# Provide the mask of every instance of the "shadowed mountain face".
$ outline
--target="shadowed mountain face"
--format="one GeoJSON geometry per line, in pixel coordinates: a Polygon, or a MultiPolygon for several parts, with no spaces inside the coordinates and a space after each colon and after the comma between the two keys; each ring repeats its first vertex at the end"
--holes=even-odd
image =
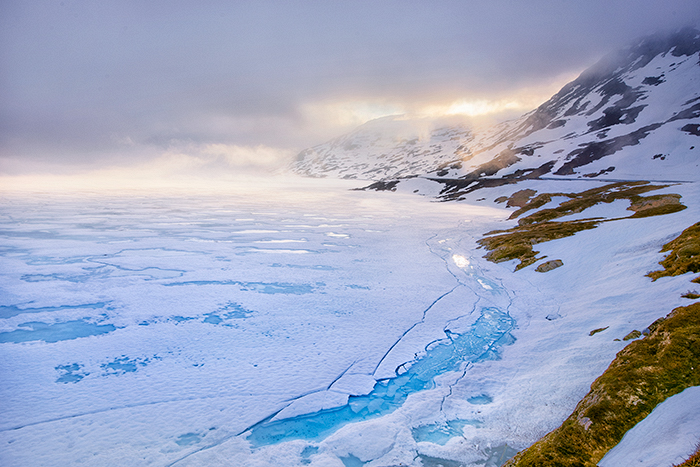
{"type": "Polygon", "coordinates": [[[396,127],[397,120],[390,118],[369,123],[345,136],[302,152],[293,166],[295,172],[309,176],[326,176],[383,181],[377,188],[393,180],[418,176],[442,183],[442,199],[454,199],[480,188],[545,176],[575,178],[685,180],[694,172],[698,172],[700,111],[700,30],[684,29],[673,34],[646,37],[633,46],[609,55],[583,73],[535,110],[517,119],[480,131],[463,128],[441,128],[410,139],[401,139],[396,127]]]}

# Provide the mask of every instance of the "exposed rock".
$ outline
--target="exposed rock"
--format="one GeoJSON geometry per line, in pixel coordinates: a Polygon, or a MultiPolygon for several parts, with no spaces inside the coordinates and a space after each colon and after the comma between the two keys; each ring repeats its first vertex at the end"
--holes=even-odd
{"type": "Polygon", "coordinates": [[[536,194],[536,190],[526,189],[515,192],[508,199],[507,207],[522,207],[529,203],[530,198],[536,194]]]}
{"type": "Polygon", "coordinates": [[[662,195],[651,196],[637,199],[633,201],[628,210],[636,212],[636,217],[645,217],[644,214],[649,211],[668,206],[681,206],[680,200],[681,196],[677,194],[666,194],[662,195]]]}
{"type": "Polygon", "coordinates": [[[536,271],[538,272],[542,272],[542,273],[550,271],[559,267],[563,266],[563,261],[559,259],[555,259],[557,260],[553,260],[545,262],[537,266],[536,271]]]}

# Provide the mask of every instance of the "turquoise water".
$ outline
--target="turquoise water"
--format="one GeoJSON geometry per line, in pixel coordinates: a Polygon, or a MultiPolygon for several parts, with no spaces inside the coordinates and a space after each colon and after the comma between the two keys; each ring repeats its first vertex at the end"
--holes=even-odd
{"type": "Polygon", "coordinates": [[[22,308],[15,305],[4,306],[0,306],[0,319],[5,319],[27,313],[37,313],[52,312],[79,309],[98,309],[103,308],[108,304],[104,302],[95,303],[80,305],[66,305],[43,307],[30,307],[22,308]]]}
{"type": "Polygon", "coordinates": [[[435,444],[444,445],[452,438],[462,436],[462,431],[466,425],[470,425],[478,427],[482,426],[482,423],[476,420],[451,420],[444,423],[425,425],[417,427],[412,430],[412,435],[417,442],[430,442],[435,444]]]}
{"type": "MultiPolygon", "coordinates": [[[[392,378],[379,381],[368,395],[350,396],[348,403],[344,406],[281,420],[273,421],[271,417],[255,425],[249,430],[248,439],[255,448],[293,439],[319,440],[334,432],[343,425],[381,416],[392,412],[399,408],[411,393],[435,388],[434,378],[445,373],[458,371],[467,363],[497,358],[498,347],[515,341],[510,332],[516,323],[508,314],[495,308],[481,308],[481,316],[468,331],[462,334],[452,334],[447,338],[432,344],[426,354],[414,362],[404,373],[392,378]]],[[[481,398],[477,403],[486,403],[481,398]]]]}
{"type": "Polygon", "coordinates": [[[230,285],[237,286],[244,291],[252,291],[267,294],[289,294],[296,295],[309,294],[314,292],[320,287],[326,286],[324,283],[308,284],[294,284],[275,282],[266,283],[264,282],[249,282],[226,280],[222,281],[208,280],[202,280],[198,281],[189,281],[166,283],[161,285],[168,286],[195,286],[218,285],[230,285]]]}
{"type": "Polygon", "coordinates": [[[111,332],[117,329],[114,325],[108,324],[103,325],[91,323],[83,319],[52,324],[40,322],[27,322],[19,325],[20,329],[8,332],[0,333],[0,343],[10,342],[15,343],[41,340],[45,342],[52,343],[84,337],[103,334],[111,332]]]}

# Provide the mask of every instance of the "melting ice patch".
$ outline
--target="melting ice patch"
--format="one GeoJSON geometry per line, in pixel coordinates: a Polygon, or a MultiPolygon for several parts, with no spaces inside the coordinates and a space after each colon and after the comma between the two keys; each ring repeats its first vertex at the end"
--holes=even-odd
{"type": "Polygon", "coordinates": [[[178,437],[175,442],[180,446],[188,446],[193,445],[198,443],[202,440],[203,436],[197,433],[192,432],[186,433],[179,436],[178,437]]]}
{"type": "Polygon", "coordinates": [[[475,322],[469,331],[462,334],[449,334],[448,338],[434,343],[429,346],[425,355],[409,365],[402,365],[402,368],[408,367],[404,372],[393,378],[379,381],[368,395],[349,396],[348,403],[341,407],[298,416],[281,420],[274,420],[274,415],[253,426],[249,431],[248,440],[256,447],[272,444],[293,439],[319,440],[327,436],[345,424],[374,418],[393,412],[401,406],[410,394],[435,387],[435,378],[446,373],[460,371],[467,363],[496,358],[499,346],[515,342],[510,332],[516,323],[507,313],[495,308],[488,307],[482,309],[480,318],[475,322]]]}
{"type": "Polygon", "coordinates": [[[468,425],[479,427],[484,424],[476,420],[452,420],[443,423],[424,425],[412,429],[412,435],[417,442],[430,442],[435,444],[444,445],[452,438],[462,436],[464,427],[468,425]]]}
{"type": "Polygon", "coordinates": [[[313,293],[320,287],[322,287],[326,284],[318,282],[314,285],[308,284],[294,284],[275,282],[268,283],[262,282],[247,282],[227,280],[220,281],[212,280],[201,280],[199,281],[193,281],[175,282],[163,284],[165,286],[185,286],[192,285],[196,286],[219,285],[229,285],[238,286],[243,291],[252,291],[267,294],[290,294],[299,295],[313,293]]]}
{"type": "Polygon", "coordinates": [[[111,361],[100,366],[103,371],[103,375],[123,375],[123,374],[136,372],[139,367],[143,367],[149,364],[154,359],[159,359],[159,357],[155,356],[151,358],[130,358],[124,355],[115,358],[111,361]]]}
{"type": "Polygon", "coordinates": [[[73,364],[59,365],[54,368],[59,372],[59,376],[55,382],[58,383],[76,383],[78,382],[90,374],[83,369],[84,365],[77,363],[71,363],[73,364]]]}
{"type": "Polygon", "coordinates": [[[230,302],[216,311],[205,314],[205,319],[201,322],[205,323],[218,325],[219,324],[227,325],[226,321],[237,319],[241,319],[249,317],[253,312],[234,302],[230,302]]]}
{"type": "Polygon", "coordinates": [[[42,307],[31,307],[23,308],[16,305],[0,306],[0,319],[5,319],[20,315],[20,314],[31,313],[58,312],[67,310],[82,309],[98,309],[103,308],[108,304],[104,302],[93,303],[80,305],[65,305],[42,307]]]}
{"type": "Polygon", "coordinates": [[[32,341],[42,341],[50,343],[109,333],[117,329],[114,325],[110,324],[101,325],[82,319],[52,324],[48,324],[43,322],[27,322],[19,325],[20,329],[8,332],[0,333],[0,343],[16,343],[32,341]]]}
{"type": "Polygon", "coordinates": [[[479,394],[481,395],[473,396],[467,399],[468,402],[475,405],[484,405],[489,404],[492,402],[492,398],[489,396],[485,394],[479,394]]]}

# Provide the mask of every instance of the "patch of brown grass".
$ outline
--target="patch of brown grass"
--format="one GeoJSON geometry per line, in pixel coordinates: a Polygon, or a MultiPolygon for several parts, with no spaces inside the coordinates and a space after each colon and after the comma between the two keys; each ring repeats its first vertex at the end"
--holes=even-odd
{"type": "Polygon", "coordinates": [[[529,189],[525,189],[516,192],[511,195],[507,200],[507,207],[522,207],[526,205],[530,202],[530,198],[536,194],[536,190],[529,189]]]}
{"type": "Polygon", "coordinates": [[[626,432],[643,419],[660,403],[688,387],[700,384],[700,302],[686,307],[677,308],[666,317],[658,320],[649,327],[651,333],[646,338],[632,342],[619,352],[608,368],[591,386],[590,392],[580,401],[575,410],[560,427],[547,435],[528,449],[515,456],[506,466],[533,467],[593,467],[613,447],[620,441],[626,432]]]}
{"type": "MultiPolygon", "coordinates": [[[[654,280],[666,276],[674,276],[690,272],[696,273],[700,272],[700,221],[684,230],[677,238],[664,245],[661,252],[669,252],[666,258],[659,263],[665,269],[646,274],[654,280]]],[[[700,275],[691,282],[700,283],[700,275]]]]}
{"type": "Polygon", "coordinates": [[[515,205],[526,203],[511,215],[509,219],[514,219],[529,211],[538,209],[551,201],[554,196],[561,196],[569,198],[554,208],[542,209],[520,219],[517,226],[511,229],[490,232],[477,242],[489,251],[484,257],[493,262],[501,262],[516,259],[521,260],[515,269],[516,271],[536,262],[538,252],[532,248],[536,244],[573,235],[577,232],[595,228],[602,222],[615,219],[589,219],[554,222],[560,217],[581,212],[599,203],[610,203],[619,199],[628,199],[631,204],[628,209],[635,213],[627,218],[645,217],[676,212],[686,208],[680,202],[680,194],[667,194],[644,197],[640,194],[667,187],[669,185],[650,185],[647,181],[613,183],[579,193],[543,193],[532,198],[535,190],[522,190],[513,194],[509,200],[513,199],[515,205]]]}
{"type": "MultiPolygon", "coordinates": [[[[592,189],[579,193],[542,193],[509,217],[513,219],[530,210],[538,208],[551,201],[552,197],[561,196],[570,198],[554,208],[545,209],[532,214],[520,220],[520,224],[528,224],[546,221],[572,214],[579,213],[599,203],[611,203],[619,199],[629,199],[633,205],[642,206],[651,203],[651,197],[646,198],[639,196],[647,192],[664,188],[669,185],[651,185],[645,181],[636,182],[619,182],[592,189]]],[[[666,198],[670,195],[660,195],[666,198]]]]}
{"type": "Polygon", "coordinates": [[[532,225],[518,226],[512,229],[500,231],[494,231],[487,233],[485,237],[478,240],[478,244],[485,247],[489,251],[484,257],[490,261],[497,263],[519,258],[520,262],[516,267],[516,271],[539,260],[536,256],[539,252],[533,250],[533,245],[544,242],[573,235],[577,232],[595,228],[601,221],[593,220],[578,220],[565,222],[545,222],[532,225]]]}
{"type": "Polygon", "coordinates": [[[639,218],[667,214],[680,211],[687,208],[680,203],[681,196],[677,194],[664,194],[645,197],[635,196],[630,197],[631,206],[626,209],[636,212],[630,218],[639,218]]]}

